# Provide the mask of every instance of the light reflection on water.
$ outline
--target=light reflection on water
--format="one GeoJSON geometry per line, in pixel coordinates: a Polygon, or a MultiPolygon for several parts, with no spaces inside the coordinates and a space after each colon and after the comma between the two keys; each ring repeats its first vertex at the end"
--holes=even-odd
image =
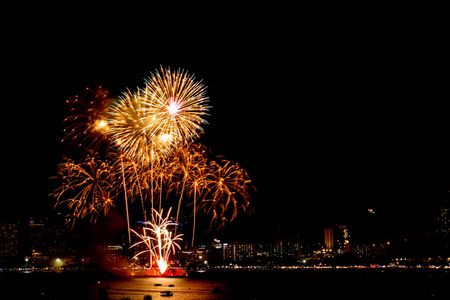
{"type": "Polygon", "coordinates": [[[145,295],[150,295],[153,299],[210,299],[214,300],[237,299],[246,300],[259,299],[360,299],[369,297],[373,299],[384,299],[388,294],[390,298],[407,299],[427,299],[432,296],[436,299],[450,299],[450,290],[448,286],[450,279],[450,273],[446,270],[379,270],[375,269],[357,270],[340,270],[302,271],[213,271],[201,274],[192,274],[188,278],[158,277],[145,277],[130,279],[117,279],[102,273],[78,272],[56,273],[0,273],[0,299],[11,299],[16,300],[28,299],[65,300],[99,299],[98,289],[109,285],[108,293],[111,300],[118,300],[127,297],[133,300],[143,300],[145,295]],[[173,292],[173,297],[161,297],[160,292],[169,290],[173,292]],[[217,287],[221,287],[223,294],[215,294],[211,292],[217,287]]]}
{"type": "Polygon", "coordinates": [[[197,299],[206,299],[219,300],[230,299],[230,290],[228,285],[222,281],[214,281],[186,278],[156,277],[143,277],[141,278],[107,280],[101,281],[88,287],[89,295],[89,299],[98,299],[98,289],[108,287],[107,291],[110,299],[117,300],[127,297],[133,300],[143,300],[145,295],[150,295],[154,299],[192,300],[197,299]],[[164,297],[159,294],[163,291],[172,291],[173,297],[164,297]],[[217,294],[212,291],[216,288],[220,288],[223,293],[217,294]],[[155,284],[161,284],[161,286],[155,286],[155,284]],[[169,285],[175,285],[170,288],[169,285]]]}

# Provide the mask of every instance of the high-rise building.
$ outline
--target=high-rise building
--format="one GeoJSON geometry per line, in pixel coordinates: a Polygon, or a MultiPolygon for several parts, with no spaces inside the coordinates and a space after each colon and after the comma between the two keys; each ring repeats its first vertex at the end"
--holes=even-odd
{"type": "Polygon", "coordinates": [[[273,258],[279,258],[300,257],[301,255],[301,249],[300,240],[297,238],[285,238],[281,239],[277,239],[272,241],[269,246],[269,256],[273,258]]]}
{"type": "Polygon", "coordinates": [[[11,267],[20,265],[19,250],[19,237],[18,230],[19,224],[14,222],[0,222],[0,268],[8,266],[11,267]]]}
{"type": "Polygon", "coordinates": [[[0,256],[14,256],[18,255],[19,250],[18,249],[18,224],[9,222],[0,222],[0,256]]]}
{"type": "Polygon", "coordinates": [[[29,232],[31,252],[32,255],[43,255],[48,253],[46,253],[47,245],[47,240],[46,235],[47,233],[44,222],[36,222],[31,217],[29,224],[29,232]]]}
{"type": "Polygon", "coordinates": [[[350,236],[349,231],[346,225],[339,225],[338,228],[339,228],[339,232],[337,240],[338,248],[338,253],[340,254],[344,253],[348,253],[351,251],[350,242],[350,236]]]}
{"type": "Polygon", "coordinates": [[[333,229],[331,228],[325,228],[324,233],[324,239],[325,249],[328,251],[332,251],[334,246],[333,231],[333,229]]]}
{"type": "Polygon", "coordinates": [[[290,238],[292,239],[287,239],[285,249],[284,249],[287,256],[290,257],[301,257],[301,248],[300,239],[298,238],[290,238]]]}
{"type": "Polygon", "coordinates": [[[438,232],[445,238],[450,238],[449,232],[450,230],[450,208],[448,200],[445,200],[441,205],[438,220],[438,232]]]}
{"type": "Polygon", "coordinates": [[[284,239],[277,239],[272,242],[270,246],[270,257],[277,258],[283,258],[283,254],[285,253],[284,249],[286,244],[286,240],[284,239]]]}
{"type": "Polygon", "coordinates": [[[234,242],[236,243],[227,244],[223,244],[224,246],[224,252],[225,260],[229,261],[240,262],[240,261],[254,259],[256,256],[256,244],[254,243],[242,243],[234,242]]]}
{"type": "Polygon", "coordinates": [[[70,246],[68,242],[68,234],[67,225],[65,225],[62,217],[58,214],[57,218],[51,219],[47,218],[42,220],[36,220],[31,218],[28,225],[28,235],[29,251],[31,255],[50,255],[71,252],[70,246]]]}

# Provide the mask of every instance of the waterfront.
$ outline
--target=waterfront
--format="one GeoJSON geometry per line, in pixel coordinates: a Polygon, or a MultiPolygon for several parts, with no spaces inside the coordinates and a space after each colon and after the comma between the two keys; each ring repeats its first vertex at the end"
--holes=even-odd
{"type": "Polygon", "coordinates": [[[319,270],[298,270],[256,271],[240,270],[216,271],[194,274],[186,278],[156,277],[121,278],[95,273],[18,273],[0,274],[1,299],[99,299],[98,288],[107,288],[109,299],[118,300],[127,296],[132,300],[142,300],[145,295],[150,295],[155,299],[163,299],[159,292],[169,290],[173,292],[171,299],[189,300],[194,299],[289,299],[305,297],[315,297],[319,299],[327,297],[344,297],[348,299],[383,298],[389,296],[416,299],[448,299],[450,295],[448,284],[450,277],[448,270],[436,269],[323,269],[319,270]],[[222,293],[213,293],[214,288],[222,293]]]}

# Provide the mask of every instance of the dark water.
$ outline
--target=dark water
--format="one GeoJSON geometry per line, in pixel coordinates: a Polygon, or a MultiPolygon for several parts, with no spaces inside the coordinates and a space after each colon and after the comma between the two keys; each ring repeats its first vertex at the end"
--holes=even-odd
{"type": "Polygon", "coordinates": [[[331,298],[338,299],[383,299],[389,297],[401,297],[401,299],[450,299],[450,274],[444,270],[376,270],[340,270],[304,271],[226,271],[195,274],[188,278],[114,278],[103,274],[83,273],[38,273],[22,274],[18,273],[0,274],[0,299],[98,299],[98,289],[110,286],[107,290],[109,298],[118,300],[125,297],[142,300],[145,295],[150,295],[155,299],[180,299],[184,300],[197,299],[323,299],[331,298]],[[160,291],[173,291],[173,297],[161,297],[160,291]],[[212,293],[215,288],[220,289],[221,293],[212,293]]]}

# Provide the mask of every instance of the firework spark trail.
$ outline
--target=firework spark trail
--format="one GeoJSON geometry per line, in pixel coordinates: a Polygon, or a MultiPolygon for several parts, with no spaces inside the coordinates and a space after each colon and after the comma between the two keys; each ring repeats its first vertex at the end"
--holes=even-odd
{"type": "Polygon", "coordinates": [[[143,233],[141,234],[133,230],[131,231],[141,240],[130,247],[136,247],[142,244],[146,245],[146,249],[136,254],[133,259],[145,253],[150,252],[151,257],[154,257],[158,265],[161,274],[164,274],[167,269],[170,255],[175,252],[175,248],[181,249],[177,242],[182,240],[182,235],[173,235],[169,227],[178,225],[176,223],[169,220],[171,209],[168,210],[166,217],[163,217],[163,211],[159,212],[153,209],[152,211],[153,221],[142,222],[143,226],[143,233]]]}
{"type": "Polygon", "coordinates": [[[186,185],[187,181],[192,181],[196,176],[199,170],[205,166],[206,166],[206,158],[201,155],[197,152],[195,150],[192,143],[185,146],[183,145],[177,149],[177,152],[173,156],[171,162],[172,167],[173,171],[181,180],[181,186],[179,182],[174,182],[175,186],[174,188],[179,191],[180,195],[178,202],[178,205],[176,217],[176,220],[178,223],[181,206],[181,203],[187,186],[186,185]]]}
{"type": "Polygon", "coordinates": [[[197,197],[200,197],[203,189],[206,171],[208,164],[208,149],[204,146],[200,144],[195,144],[191,142],[187,145],[182,145],[172,157],[171,163],[173,172],[177,178],[182,180],[173,183],[173,188],[179,192],[180,196],[178,202],[176,221],[178,222],[181,206],[182,199],[185,194],[190,197],[193,195],[193,207],[194,205],[193,214],[194,218],[193,223],[193,230],[192,245],[195,234],[196,208],[197,197]]]}

